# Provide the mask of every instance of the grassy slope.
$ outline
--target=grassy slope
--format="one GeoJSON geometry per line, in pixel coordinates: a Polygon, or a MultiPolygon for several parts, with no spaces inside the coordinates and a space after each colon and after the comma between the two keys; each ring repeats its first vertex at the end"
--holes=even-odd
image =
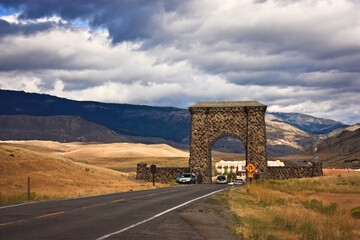
{"type": "MultiPolygon", "coordinates": [[[[31,177],[31,192],[33,192],[33,200],[42,200],[60,198],[65,198],[125,191],[152,188],[152,184],[140,181],[136,181],[125,174],[120,172],[92,165],[72,161],[61,157],[57,157],[54,151],[64,151],[58,148],[62,144],[50,142],[46,144],[40,144],[8,143],[0,142],[0,203],[5,203],[20,202],[26,200],[27,194],[27,177],[31,177]]],[[[168,186],[159,183],[158,186],[168,186]]]]}
{"type": "MultiPolygon", "coordinates": [[[[62,143],[50,141],[0,141],[0,203],[20,202],[27,200],[27,177],[31,176],[31,192],[35,193],[34,200],[41,200],[82,196],[142,189],[153,187],[150,184],[134,180],[137,163],[144,162],[148,164],[155,164],[160,167],[187,167],[189,161],[188,152],[176,149],[164,144],[147,145],[143,144],[117,143],[108,144],[94,143],[62,143]]],[[[245,158],[243,154],[231,154],[212,151],[213,159],[213,167],[220,159],[229,160],[237,160],[245,158]]]]}
{"type": "Polygon", "coordinates": [[[243,188],[233,188],[229,191],[225,191],[220,198],[221,202],[229,207],[233,214],[232,217],[234,224],[230,229],[241,239],[360,239],[360,219],[356,219],[350,215],[350,209],[360,205],[360,173],[352,173],[341,175],[315,178],[309,179],[297,179],[278,181],[273,180],[256,182],[243,188]]]}

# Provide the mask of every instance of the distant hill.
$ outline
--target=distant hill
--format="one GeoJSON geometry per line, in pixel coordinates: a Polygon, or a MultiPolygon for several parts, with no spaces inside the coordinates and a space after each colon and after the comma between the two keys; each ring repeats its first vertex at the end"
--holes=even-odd
{"type": "MultiPolygon", "coordinates": [[[[98,125],[87,132],[79,131],[75,133],[70,130],[65,130],[65,126],[71,126],[64,121],[56,140],[55,125],[51,130],[53,138],[47,140],[62,141],[71,141],[69,135],[65,138],[63,132],[71,133],[75,139],[84,139],[84,141],[93,141],[96,135],[100,136],[95,141],[111,142],[122,141],[149,143],[165,143],[175,147],[185,148],[189,147],[190,121],[190,114],[188,110],[171,107],[157,107],[138,105],[104,103],[88,101],[75,101],[44,94],[29,93],[18,91],[0,90],[0,115],[50,117],[59,116],[71,116],[80,118],[98,125]],[[103,131],[112,131],[107,136],[103,131]],[[100,131],[100,125],[104,128],[100,131]],[[85,132],[89,135],[84,136],[85,132]]],[[[333,129],[337,129],[348,126],[332,120],[317,118],[307,115],[296,113],[268,113],[266,117],[268,144],[268,155],[273,156],[282,156],[301,152],[312,145],[327,138],[326,134],[330,134],[333,129]]],[[[212,149],[228,152],[244,153],[244,148],[236,141],[229,137],[217,141],[212,149]]],[[[10,125],[5,128],[0,124],[0,140],[10,139],[19,127],[14,125],[12,129],[10,125]]],[[[48,133],[41,133],[45,128],[35,128],[28,124],[26,134],[35,133],[37,129],[36,136],[49,137],[48,133]]],[[[36,139],[34,135],[22,135],[23,137],[36,139]]],[[[33,119],[32,124],[38,121],[33,119]]],[[[21,136],[19,132],[17,136],[21,136]]]]}
{"type": "Polygon", "coordinates": [[[55,116],[43,117],[19,115],[0,115],[0,127],[1,125],[0,136],[0,140],[48,140],[62,142],[131,142],[131,140],[105,127],[83,119],[79,117],[67,116],[55,116]]]}
{"type": "Polygon", "coordinates": [[[323,142],[317,144],[307,150],[306,153],[313,154],[335,154],[333,153],[339,154],[356,153],[360,153],[360,127],[359,129],[352,131],[346,130],[344,131],[339,135],[335,137],[332,137],[328,139],[323,142]]]}
{"type": "Polygon", "coordinates": [[[115,104],[85,101],[75,101],[43,94],[29,93],[18,91],[14,91],[0,90],[0,115],[19,115],[42,116],[54,116],[58,115],[77,116],[87,120],[109,128],[117,133],[131,136],[152,137],[162,138],[176,142],[180,142],[188,136],[190,127],[190,119],[188,110],[179,109],[170,107],[154,107],[138,105],[122,104],[115,104]]]}
{"type": "Polygon", "coordinates": [[[273,112],[268,114],[272,115],[272,121],[284,122],[292,125],[308,133],[315,134],[326,134],[331,132],[339,128],[344,128],[350,126],[339,122],[328,119],[321,118],[317,118],[309,115],[297,113],[283,113],[273,112]]]}
{"type": "Polygon", "coordinates": [[[360,125],[358,124],[345,130],[338,135],[331,137],[324,141],[314,145],[299,155],[307,156],[311,156],[313,158],[318,158],[322,159],[324,166],[330,168],[360,168],[360,125]]]}

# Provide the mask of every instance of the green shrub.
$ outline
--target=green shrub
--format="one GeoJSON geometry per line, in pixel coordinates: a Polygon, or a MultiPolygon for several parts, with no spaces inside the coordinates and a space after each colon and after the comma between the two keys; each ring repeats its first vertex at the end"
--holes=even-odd
{"type": "Polygon", "coordinates": [[[321,202],[323,201],[319,201],[316,199],[312,199],[310,202],[309,200],[303,201],[303,205],[307,208],[319,212],[323,214],[331,215],[334,214],[338,206],[338,204],[334,202],[335,203],[330,203],[329,205],[325,205],[321,202]]]}
{"type": "Polygon", "coordinates": [[[227,174],[227,181],[228,183],[233,182],[236,178],[236,174],[232,172],[231,172],[227,174]]]}
{"type": "Polygon", "coordinates": [[[351,215],[356,218],[359,218],[360,220],[360,206],[359,206],[352,208],[350,211],[351,215]]]}

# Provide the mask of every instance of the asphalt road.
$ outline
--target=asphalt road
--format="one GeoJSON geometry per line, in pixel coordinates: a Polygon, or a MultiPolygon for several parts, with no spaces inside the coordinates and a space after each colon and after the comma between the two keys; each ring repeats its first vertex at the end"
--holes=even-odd
{"type": "MultiPolygon", "coordinates": [[[[127,233],[139,229],[143,229],[143,225],[153,222],[158,218],[172,213],[175,209],[179,209],[191,203],[216,192],[221,191],[229,186],[226,185],[202,184],[196,185],[184,185],[168,188],[120,193],[81,198],[60,200],[14,205],[0,206],[0,240],[23,239],[117,239],[128,238],[127,233]]],[[[161,231],[161,227],[157,227],[155,231],[161,231]]]]}

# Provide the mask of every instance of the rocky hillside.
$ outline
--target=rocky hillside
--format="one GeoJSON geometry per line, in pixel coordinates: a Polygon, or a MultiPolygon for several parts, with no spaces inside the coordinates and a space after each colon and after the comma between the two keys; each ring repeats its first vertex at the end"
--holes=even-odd
{"type": "Polygon", "coordinates": [[[309,115],[297,113],[277,113],[273,112],[268,114],[268,118],[271,118],[271,121],[275,121],[280,122],[287,123],[304,131],[313,134],[326,134],[340,128],[348,127],[348,125],[343,124],[343,123],[328,119],[321,118],[317,118],[309,115]]]}
{"type": "Polygon", "coordinates": [[[358,130],[346,130],[342,132],[342,133],[335,137],[332,137],[318,144],[317,144],[305,151],[305,153],[312,154],[332,154],[336,153],[337,154],[356,153],[360,153],[360,128],[356,129],[358,130]]]}

